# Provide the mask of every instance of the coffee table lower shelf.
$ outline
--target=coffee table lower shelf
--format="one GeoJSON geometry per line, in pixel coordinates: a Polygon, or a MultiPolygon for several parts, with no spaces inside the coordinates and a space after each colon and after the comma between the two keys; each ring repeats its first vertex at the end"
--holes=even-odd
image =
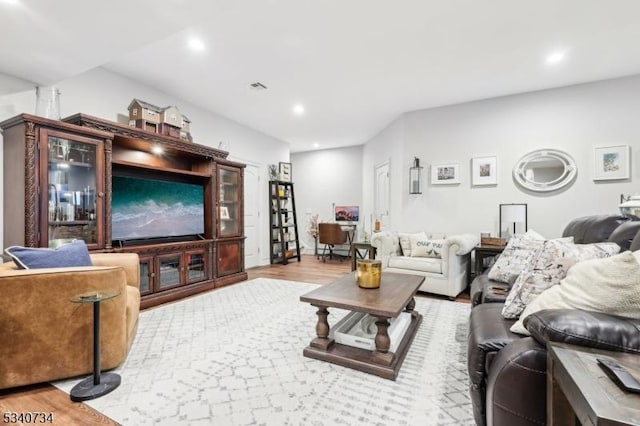
{"type": "Polygon", "coordinates": [[[303,354],[306,357],[324,361],[361,371],[395,381],[411,344],[423,319],[422,315],[414,311],[412,314],[412,319],[399,346],[397,351],[393,356],[390,363],[387,365],[374,359],[375,352],[368,350],[337,343],[333,341],[329,344],[326,350],[312,346],[312,343],[304,349],[303,354]]]}

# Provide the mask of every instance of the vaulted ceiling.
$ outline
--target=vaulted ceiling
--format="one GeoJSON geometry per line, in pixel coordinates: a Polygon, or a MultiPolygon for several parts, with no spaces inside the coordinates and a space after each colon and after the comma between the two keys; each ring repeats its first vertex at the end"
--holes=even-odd
{"type": "Polygon", "coordinates": [[[444,105],[618,77],[640,73],[640,3],[636,0],[321,0],[170,0],[102,1],[0,0],[0,74],[0,95],[44,84],[53,84],[100,66],[290,143],[292,151],[362,144],[404,112],[444,105]],[[201,41],[200,49],[188,48],[193,37],[201,41]],[[267,90],[252,90],[250,84],[260,81],[267,90]],[[552,64],[547,61],[552,54],[558,55],[552,64]],[[305,111],[293,112],[295,104],[305,111]]]}

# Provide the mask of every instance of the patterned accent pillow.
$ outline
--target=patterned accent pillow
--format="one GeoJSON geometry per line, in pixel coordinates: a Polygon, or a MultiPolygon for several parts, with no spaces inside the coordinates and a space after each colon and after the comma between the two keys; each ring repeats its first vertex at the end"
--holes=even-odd
{"type": "Polygon", "coordinates": [[[411,236],[419,238],[427,239],[427,236],[425,232],[418,233],[398,233],[398,235],[403,256],[411,256],[411,244],[410,240],[411,236]]]}
{"type": "Polygon", "coordinates": [[[542,246],[545,239],[531,229],[522,235],[517,235],[512,237],[505,248],[492,267],[487,277],[492,280],[511,284],[517,277],[528,263],[535,250],[542,246]]]}
{"type": "Polygon", "coordinates": [[[422,257],[441,258],[442,249],[444,245],[444,239],[431,240],[424,238],[413,236],[410,237],[411,249],[411,257],[422,257]]]}
{"type": "Polygon", "coordinates": [[[515,281],[509,293],[502,311],[503,317],[509,319],[517,319],[527,305],[545,290],[560,283],[566,276],[569,269],[575,264],[585,260],[609,257],[618,253],[620,248],[616,243],[575,244],[560,240],[550,240],[544,242],[543,246],[537,250],[530,263],[515,281]]]}
{"type": "Polygon", "coordinates": [[[511,332],[527,335],[531,335],[523,325],[525,317],[544,309],[576,309],[593,312],[601,312],[631,318],[640,318],[640,267],[637,252],[626,251],[618,255],[602,259],[593,259],[576,264],[558,286],[554,286],[543,293],[529,304],[521,315],[519,320],[510,327],[511,332]]]}

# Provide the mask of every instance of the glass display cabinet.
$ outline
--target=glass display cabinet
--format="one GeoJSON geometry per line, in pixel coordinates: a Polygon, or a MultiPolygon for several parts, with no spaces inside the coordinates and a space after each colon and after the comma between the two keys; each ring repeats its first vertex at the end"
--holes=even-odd
{"type": "Polygon", "coordinates": [[[46,191],[41,195],[46,198],[41,205],[46,207],[46,217],[41,235],[47,235],[46,247],[56,247],[75,239],[84,240],[89,247],[102,247],[102,239],[97,227],[102,218],[103,189],[101,176],[102,172],[98,172],[97,164],[103,164],[103,151],[101,142],[80,136],[63,133],[43,128],[41,132],[42,145],[41,150],[42,169],[47,171],[46,191]]]}
{"type": "Polygon", "coordinates": [[[241,169],[224,166],[219,166],[218,171],[219,193],[219,202],[218,223],[219,229],[218,236],[223,237],[240,235],[240,193],[241,169]]]}

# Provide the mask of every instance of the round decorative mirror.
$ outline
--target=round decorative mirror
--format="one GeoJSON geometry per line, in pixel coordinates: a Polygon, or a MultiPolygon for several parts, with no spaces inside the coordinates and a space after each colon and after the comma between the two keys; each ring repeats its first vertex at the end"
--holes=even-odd
{"type": "Polygon", "coordinates": [[[573,159],[570,155],[560,150],[548,149],[541,149],[529,153],[523,156],[517,163],[513,171],[513,175],[516,182],[525,188],[533,191],[544,192],[560,189],[570,183],[575,177],[577,172],[577,168],[573,159]]]}

